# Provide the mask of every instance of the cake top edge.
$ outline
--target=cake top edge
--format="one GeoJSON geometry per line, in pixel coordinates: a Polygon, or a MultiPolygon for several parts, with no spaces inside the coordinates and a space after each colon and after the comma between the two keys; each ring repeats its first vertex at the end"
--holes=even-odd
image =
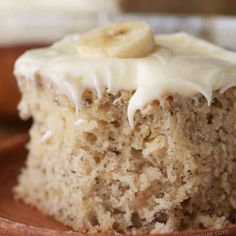
{"type": "Polygon", "coordinates": [[[201,39],[196,38],[188,34],[183,32],[166,35],[162,34],[154,36],[152,30],[145,22],[139,21],[132,21],[128,22],[119,22],[103,26],[92,30],[81,36],[77,34],[66,37],[60,41],[47,48],[32,50],[25,53],[16,61],[14,73],[18,77],[24,77],[28,79],[34,79],[36,73],[47,79],[52,80],[54,84],[58,85],[73,101],[78,111],[80,107],[81,95],[85,89],[95,90],[100,98],[103,92],[107,89],[108,92],[114,94],[121,90],[134,90],[135,92],[129,101],[128,112],[128,120],[133,127],[133,118],[136,111],[155,99],[159,99],[177,93],[186,96],[191,96],[197,93],[201,93],[207,100],[210,105],[213,91],[219,89],[223,92],[229,88],[236,85],[236,54],[230,51],[225,50],[201,39]]]}

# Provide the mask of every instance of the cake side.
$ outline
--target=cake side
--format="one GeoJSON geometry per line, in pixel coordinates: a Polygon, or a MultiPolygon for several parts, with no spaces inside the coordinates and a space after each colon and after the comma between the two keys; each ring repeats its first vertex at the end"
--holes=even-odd
{"type": "Polygon", "coordinates": [[[222,95],[217,90],[213,95],[213,101],[210,108],[203,96],[199,94],[192,97],[184,97],[180,95],[173,95],[159,101],[157,100],[145,106],[142,110],[135,113],[135,125],[133,129],[129,125],[127,117],[127,108],[134,91],[121,91],[115,95],[106,92],[99,99],[94,91],[87,90],[83,93],[81,109],[77,117],[73,102],[55,86],[50,79],[39,76],[35,79],[30,81],[26,78],[18,78],[19,85],[23,95],[22,110],[25,116],[33,116],[34,124],[30,132],[31,140],[28,146],[30,152],[26,166],[19,179],[19,184],[15,189],[17,197],[79,231],[92,232],[122,231],[151,232],[164,232],[182,230],[193,228],[220,227],[235,221],[236,195],[235,184],[236,179],[235,164],[235,111],[236,88],[231,88],[222,95]]]}

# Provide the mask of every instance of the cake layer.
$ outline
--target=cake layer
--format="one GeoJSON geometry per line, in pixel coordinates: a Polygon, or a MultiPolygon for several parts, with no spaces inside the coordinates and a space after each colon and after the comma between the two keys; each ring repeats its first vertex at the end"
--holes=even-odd
{"type": "Polygon", "coordinates": [[[96,94],[86,90],[82,95],[81,101],[83,105],[78,116],[76,116],[74,103],[58,90],[56,85],[46,78],[38,76],[33,81],[25,78],[17,78],[23,95],[23,102],[27,102],[28,106],[24,113],[33,116],[34,124],[30,132],[31,140],[28,146],[29,154],[26,167],[19,178],[19,185],[16,189],[17,196],[27,203],[32,205],[49,215],[79,231],[92,232],[124,231],[133,232],[167,232],[194,228],[221,227],[235,221],[236,197],[236,155],[236,140],[235,111],[236,88],[231,88],[221,95],[218,90],[213,93],[212,105],[209,107],[204,97],[199,94],[192,97],[186,97],[179,95],[170,96],[160,101],[156,100],[146,106],[140,111],[135,114],[135,125],[133,129],[129,125],[127,117],[127,107],[134,91],[121,91],[115,95],[105,92],[99,99],[96,94]]]}

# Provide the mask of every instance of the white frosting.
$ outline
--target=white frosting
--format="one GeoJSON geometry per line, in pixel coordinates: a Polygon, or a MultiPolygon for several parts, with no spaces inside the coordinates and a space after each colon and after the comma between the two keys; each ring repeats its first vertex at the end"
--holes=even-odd
{"type": "Polygon", "coordinates": [[[40,142],[46,142],[50,140],[53,135],[53,132],[51,130],[47,130],[42,136],[40,142]]]}
{"type": "Polygon", "coordinates": [[[77,47],[79,39],[78,35],[70,36],[48,48],[33,50],[26,53],[17,60],[15,67],[15,75],[33,79],[36,71],[41,74],[41,76],[51,80],[63,90],[73,101],[78,112],[81,104],[80,97],[85,88],[91,89],[97,92],[100,98],[105,90],[112,94],[116,94],[120,90],[136,90],[129,102],[128,109],[128,119],[132,128],[134,124],[133,118],[136,111],[143,108],[146,104],[156,99],[161,99],[166,96],[177,93],[186,96],[191,96],[197,93],[201,93],[207,100],[210,106],[212,95],[212,91],[219,89],[225,90],[232,86],[236,86],[236,54],[222,49],[202,40],[193,37],[184,33],[177,33],[168,35],[160,35],[156,36],[157,49],[151,54],[144,58],[127,59],[115,58],[89,58],[81,57],[77,52],[77,47]]]}
{"type": "Polygon", "coordinates": [[[86,120],[82,119],[79,119],[75,121],[75,125],[78,126],[82,125],[82,124],[86,123],[86,120]]]}
{"type": "Polygon", "coordinates": [[[30,118],[30,113],[28,105],[29,104],[25,103],[27,102],[22,99],[18,105],[17,108],[19,111],[19,115],[22,120],[26,120],[30,118]]]}

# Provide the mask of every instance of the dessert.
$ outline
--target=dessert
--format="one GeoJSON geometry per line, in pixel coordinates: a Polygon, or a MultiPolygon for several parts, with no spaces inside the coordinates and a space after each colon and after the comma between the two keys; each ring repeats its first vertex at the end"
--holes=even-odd
{"type": "Polygon", "coordinates": [[[19,178],[19,184],[15,189],[16,197],[33,206],[78,231],[85,232],[167,232],[197,228],[222,227],[235,222],[236,216],[236,127],[235,122],[236,102],[236,54],[184,33],[154,36],[148,25],[143,22],[118,22],[95,29],[81,36],[75,34],[66,38],[50,47],[27,52],[17,60],[14,71],[22,96],[19,106],[20,114],[23,119],[32,117],[34,122],[30,132],[31,139],[28,145],[29,153],[27,163],[19,178]]]}

